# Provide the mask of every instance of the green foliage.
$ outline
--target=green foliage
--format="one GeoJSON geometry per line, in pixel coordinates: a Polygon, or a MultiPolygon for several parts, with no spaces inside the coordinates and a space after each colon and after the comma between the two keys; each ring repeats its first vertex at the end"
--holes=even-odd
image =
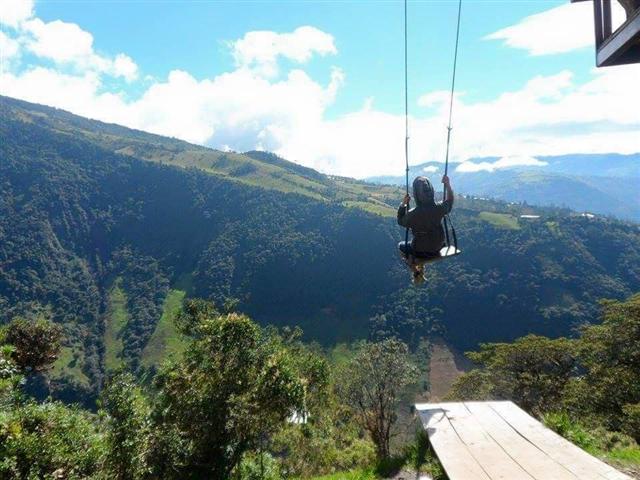
{"type": "Polygon", "coordinates": [[[624,419],[622,422],[623,428],[622,426],[623,431],[632,437],[640,444],[640,403],[631,405],[631,404],[623,406],[623,411],[624,419]]]}
{"type": "Polygon", "coordinates": [[[301,376],[291,352],[280,341],[265,333],[246,317],[236,314],[216,315],[213,307],[205,303],[192,302],[186,306],[182,322],[195,337],[180,361],[173,361],[164,366],[156,378],[157,398],[153,412],[154,423],[158,426],[154,434],[155,452],[152,459],[153,475],[169,478],[227,478],[248,450],[258,447],[262,438],[273,433],[295,412],[303,412],[305,407],[305,385],[310,380],[301,376]]]}
{"type": "Polygon", "coordinates": [[[478,364],[477,368],[466,374],[455,384],[449,396],[460,399],[487,399],[504,398],[512,400],[531,412],[541,414],[546,424],[557,432],[591,453],[612,458],[617,455],[619,461],[625,457],[634,458],[640,431],[640,295],[634,295],[624,302],[614,301],[603,302],[602,322],[598,325],[584,326],[576,340],[558,339],[554,340],[530,335],[509,344],[484,344],[479,351],[468,354],[469,358],[478,364]]]}
{"type": "Polygon", "coordinates": [[[640,403],[640,295],[634,295],[624,302],[611,301],[603,303],[603,320],[601,324],[583,328],[578,344],[578,350],[581,364],[587,371],[574,388],[577,393],[569,402],[570,408],[577,412],[592,412],[602,417],[609,429],[620,430],[626,418],[632,419],[636,404],[640,403]],[[624,408],[630,413],[632,417],[625,416],[624,408]]]}
{"type": "Polygon", "coordinates": [[[121,286],[121,279],[117,279],[109,292],[109,305],[107,311],[104,337],[105,355],[104,363],[106,371],[112,371],[116,370],[123,365],[123,353],[124,347],[122,338],[128,320],[127,303],[127,297],[121,286]]]}
{"type": "Polygon", "coordinates": [[[23,380],[20,370],[13,360],[14,347],[10,345],[0,345],[0,409],[9,408],[17,400],[18,388],[23,380]]]}
{"type": "Polygon", "coordinates": [[[342,371],[338,386],[345,403],[353,408],[361,425],[369,434],[376,447],[376,454],[379,460],[385,460],[391,457],[390,440],[393,434],[393,428],[397,420],[397,409],[402,389],[417,381],[418,371],[411,359],[407,345],[397,339],[391,338],[377,343],[363,342],[359,347],[356,356],[342,371]]]}
{"type": "Polygon", "coordinates": [[[465,373],[456,379],[446,396],[446,400],[455,401],[455,400],[482,401],[494,399],[494,386],[491,380],[491,374],[483,369],[476,368],[465,373]]]}
{"type": "Polygon", "coordinates": [[[501,228],[511,230],[519,230],[520,226],[517,218],[509,214],[489,212],[484,211],[479,213],[479,217],[480,219],[493,225],[498,228],[501,228]]]}
{"type": "Polygon", "coordinates": [[[428,267],[428,281],[421,289],[407,289],[408,276],[393,247],[402,235],[392,218],[366,212],[392,212],[401,196],[401,189],[323,175],[264,152],[244,154],[220,152],[161,137],[88,120],[57,110],[3,97],[0,108],[0,243],[3,247],[0,276],[0,324],[44,304],[56,323],[63,326],[68,339],[63,345],[69,360],[56,367],[53,394],[72,402],[94,396],[107,371],[122,361],[139,375],[150,369],[162,353],[156,340],[166,331],[163,317],[170,287],[181,291],[180,279],[190,278],[188,296],[196,295],[222,304],[229,296],[239,299],[238,308],[262,324],[301,325],[308,336],[328,346],[336,341],[397,336],[414,348],[425,335],[444,334],[459,349],[475,348],[478,342],[507,341],[530,332],[552,336],[568,335],[575,325],[593,320],[598,297],[621,298],[640,287],[640,234],[635,226],[611,220],[573,217],[566,210],[540,209],[460,197],[454,212],[464,256],[428,267]],[[126,297],[127,322],[121,332],[104,311],[117,278],[126,297]],[[513,220],[523,212],[541,214],[541,221],[522,223],[519,230],[495,227],[478,216],[482,211],[513,220]]]}
{"type": "Polygon", "coordinates": [[[343,472],[372,465],[375,460],[375,448],[372,442],[363,436],[349,409],[339,403],[332,395],[329,401],[323,402],[322,409],[309,414],[306,424],[288,424],[272,438],[272,450],[283,454],[281,459],[282,471],[293,477],[306,477],[334,472],[343,472]]]}
{"type": "Polygon", "coordinates": [[[594,426],[593,422],[586,419],[575,419],[567,411],[561,412],[550,412],[543,415],[542,419],[547,426],[585,450],[594,455],[618,461],[624,464],[640,465],[640,449],[635,441],[631,437],[619,432],[611,432],[600,426],[594,426]]]}
{"type": "Polygon", "coordinates": [[[147,368],[154,367],[158,367],[164,359],[173,354],[178,354],[182,352],[186,346],[186,342],[182,335],[177,331],[174,319],[180,311],[182,307],[182,302],[185,296],[185,292],[181,290],[177,290],[171,289],[164,302],[162,315],[153,333],[143,351],[142,356],[142,366],[147,368]]]}
{"type": "Polygon", "coordinates": [[[242,460],[234,472],[233,477],[243,480],[281,480],[280,468],[278,463],[272,455],[262,451],[258,452],[252,452],[243,456],[242,460]]]}
{"type": "Polygon", "coordinates": [[[109,269],[121,278],[121,286],[126,294],[126,322],[118,333],[123,345],[122,356],[127,364],[135,371],[139,368],[143,349],[150,339],[163,312],[163,306],[168,290],[168,280],[164,274],[158,261],[152,257],[145,256],[127,247],[115,251],[109,264],[109,269]]]}
{"type": "Polygon", "coordinates": [[[50,369],[59,354],[62,331],[61,327],[45,319],[29,320],[21,318],[16,318],[7,326],[3,336],[5,342],[13,346],[12,358],[16,365],[26,373],[38,373],[50,369]]]}
{"type": "Polygon", "coordinates": [[[572,419],[567,412],[551,412],[543,415],[543,420],[545,425],[581,448],[591,453],[596,453],[597,447],[597,439],[587,429],[577,422],[572,419]]]}
{"type": "Polygon", "coordinates": [[[366,469],[360,469],[349,471],[342,472],[310,478],[310,480],[375,480],[380,477],[378,477],[375,472],[372,468],[366,469]]]}
{"type": "Polygon", "coordinates": [[[145,470],[146,440],[149,434],[149,409],[147,403],[133,377],[129,373],[120,372],[108,380],[100,397],[101,411],[107,432],[105,440],[106,446],[105,463],[111,478],[118,480],[134,480],[142,477],[145,470]]]}
{"type": "Polygon", "coordinates": [[[329,364],[322,356],[317,345],[305,345],[299,341],[301,333],[299,329],[284,329],[277,333],[292,353],[298,369],[309,382],[306,391],[305,407],[306,415],[302,418],[298,417],[298,421],[289,423],[272,437],[269,448],[281,457],[282,472],[291,477],[307,477],[339,471],[347,471],[372,465],[375,457],[374,447],[370,440],[366,438],[355,420],[351,409],[341,403],[336,393],[334,373],[336,369],[335,357],[329,364]]]}
{"type": "Polygon", "coordinates": [[[613,460],[621,462],[625,464],[630,464],[636,466],[640,466],[640,448],[636,447],[628,447],[624,448],[615,449],[607,453],[607,457],[613,460]]]}
{"type": "Polygon", "coordinates": [[[39,404],[29,402],[23,405],[15,405],[10,409],[0,411],[0,478],[30,479],[37,478],[49,478],[82,479],[90,477],[99,471],[103,448],[102,440],[91,415],[84,411],[66,406],[58,402],[39,404]]]}
{"type": "Polygon", "coordinates": [[[529,335],[510,343],[482,344],[479,352],[471,352],[466,355],[483,369],[479,371],[473,371],[462,376],[454,387],[453,396],[477,399],[498,398],[512,400],[527,410],[533,412],[547,411],[558,404],[566,385],[575,373],[576,365],[573,342],[563,338],[553,340],[535,335],[529,335]]]}

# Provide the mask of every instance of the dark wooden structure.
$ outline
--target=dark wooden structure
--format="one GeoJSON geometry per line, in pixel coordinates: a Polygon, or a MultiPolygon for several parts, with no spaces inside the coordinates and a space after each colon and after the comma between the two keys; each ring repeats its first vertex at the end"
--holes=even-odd
{"type": "Polygon", "coordinates": [[[615,30],[612,30],[611,5],[611,0],[571,0],[572,3],[584,1],[593,1],[594,7],[596,56],[596,63],[598,67],[620,65],[634,63],[640,63],[640,0],[622,0],[621,2],[625,7],[627,18],[625,22],[615,30]]]}

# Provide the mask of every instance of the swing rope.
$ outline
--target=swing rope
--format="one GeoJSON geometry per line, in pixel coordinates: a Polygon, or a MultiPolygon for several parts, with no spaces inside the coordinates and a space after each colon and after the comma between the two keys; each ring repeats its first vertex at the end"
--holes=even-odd
{"type": "MultiPolygon", "coordinates": [[[[459,0],[458,7],[456,34],[451,86],[449,108],[449,114],[447,130],[447,136],[444,175],[448,176],[448,169],[451,137],[453,105],[455,92],[455,86],[459,45],[461,18],[462,0],[459,0]]],[[[448,214],[443,217],[443,221],[447,248],[447,251],[451,245],[449,233],[449,227],[450,225],[454,248],[457,252],[457,237],[455,228],[449,214],[448,214]]],[[[443,190],[443,201],[446,201],[447,190],[445,186],[443,190]]]]}
{"type": "MultiPolygon", "coordinates": [[[[455,86],[458,54],[461,18],[462,0],[459,0],[458,9],[457,22],[456,37],[454,55],[452,77],[450,96],[447,132],[446,154],[445,161],[445,175],[448,175],[448,165],[449,161],[450,145],[452,126],[452,120],[453,106],[455,91],[455,86]]],[[[445,194],[446,196],[446,189],[445,194]]]]}
{"type": "MultiPolygon", "coordinates": [[[[409,195],[409,122],[408,99],[408,19],[407,6],[408,0],[404,0],[404,82],[405,124],[405,162],[406,166],[405,170],[406,190],[406,195],[409,195]]],[[[408,245],[409,233],[409,228],[407,227],[405,231],[405,245],[408,245]]],[[[405,208],[405,215],[409,213],[409,202],[407,202],[405,208]]],[[[405,252],[405,257],[408,257],[408,253],[405,252]]]]}
{"type": "MultiPolygon", "coordinates": [[[[404,86],[405,120],[405,178],[406,194],[409,195],[409,121],[408,98],[408,0],[404,0],[404,86]]],[[[462,0],[459,0],[458,7],[455,48],[454,53],[452,77],[450,96],[446,146],[445,165],[444,175],[448,175],[448,169],[450,149],[452,125],[453,103],[454,101],[458,54],[461,22],[462,0]]],[[[451,245],[450,241],[449,226],[450,226],[454,249],[457,251],[457,237],[454,225],[447,213],[443,219],[447,250],[451,245]]],[[[409,232],[408,226],[405,230],[405,244],[408,244],[409,232]]],[[[405,214],[408,214],[410,206],[408,201],[405,207],[405,214]]],[[[443,192],[443,201],[446,201],[446,187],[443,192]]],[[[405,258],[409,254],[405,252],[405,258]]]]}

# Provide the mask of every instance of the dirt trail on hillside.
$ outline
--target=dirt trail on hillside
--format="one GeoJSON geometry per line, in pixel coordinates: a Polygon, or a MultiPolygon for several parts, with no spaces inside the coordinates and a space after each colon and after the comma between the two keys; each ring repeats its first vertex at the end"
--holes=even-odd
{"type": "Polygon", "coordinates": [[[449,391],[454,382],[465,372],[472,368],[472,363],[460,352],[446,343],[443,339],[438,338],[433,340],[430,362],[429,380],[430,390],[429,401],[432,402],[440,401],[449,391]]]}

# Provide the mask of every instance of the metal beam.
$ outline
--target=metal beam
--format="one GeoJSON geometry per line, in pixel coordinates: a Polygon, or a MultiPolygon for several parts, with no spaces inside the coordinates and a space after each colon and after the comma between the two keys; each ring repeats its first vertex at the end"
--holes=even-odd
{"type": "MultiPolygon", "coordinates": [[[[640,62],[640,8],[626,22],[601,43],[597,49],[596,60],[597,66],[606,66],[640,62]]],[[[593,3],[599,3],[597,0],[593,3]]]]}
{"type": "Polygon", "coordinates": [[[595,40],[596,48],[598,49],[602,43],[604,39],[603,27],[602,16],[602,7],[601,0],[594,0],[594,14],[595,36],[595,40]]]}
{"type": "Polygon", "coordinates": [[[612,27],[611,4],[611,0],[603,0],[602,7],[602,13],[603,35],[604,40],[605,39],[612,35],[612,27]]]}

